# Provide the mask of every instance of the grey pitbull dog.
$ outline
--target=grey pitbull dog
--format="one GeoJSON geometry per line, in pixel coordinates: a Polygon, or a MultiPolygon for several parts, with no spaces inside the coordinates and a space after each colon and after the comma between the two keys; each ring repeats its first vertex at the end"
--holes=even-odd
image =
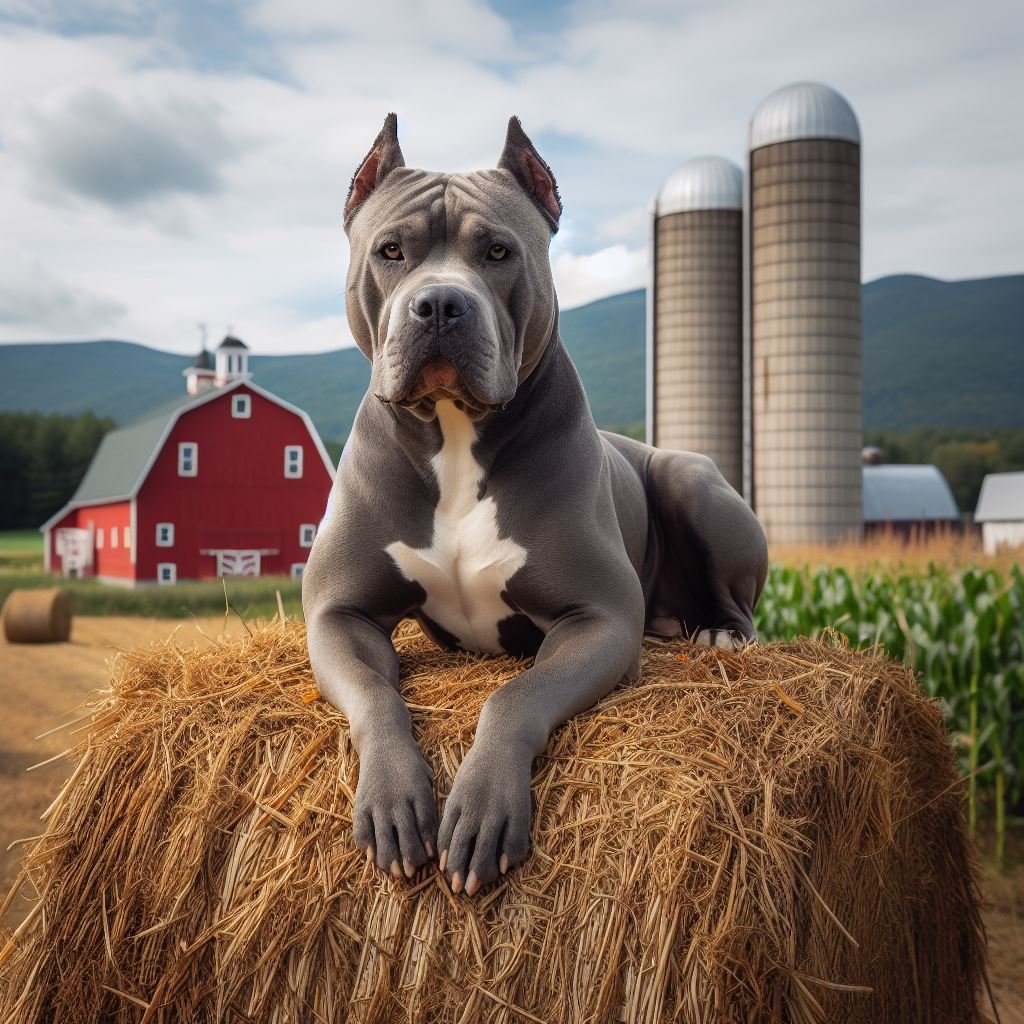
{"type": "Polygon", "coordinates": [[[344,214],[352,252],[346,292],[350,330],[372,365],[370,389],[360,406],[330,500],[330,512],[314,544],[302,587],[311,662],[321,692],[347,716],[360,767],[354,815],[354,840],[383,871],[409,876],[436,854],[455,891],[475,892],[524,857],[529,849],[532,759],[544,750],[552,730],[624,681],[638,677],[643,633],[694,636],[698,643],[732,648],[755,637],[751,616],[766,576],[767,544],[756,517],[706,457],[659,449],[596,429],[580,380],[560,339],[548,248],[562,212],[555,179],[514,117],[497,168],[460,175],[406,169],[391,114],[353,180],[344,214]],[[458,770],[438,829],[431,774],[411,733],[410,715],[399,693],[399,665],[390,633],[404,617],[415,617],[432,640],[447,648],[535,657],[532,665],[490,696],[483,707],[473,745],[458,770]]]}

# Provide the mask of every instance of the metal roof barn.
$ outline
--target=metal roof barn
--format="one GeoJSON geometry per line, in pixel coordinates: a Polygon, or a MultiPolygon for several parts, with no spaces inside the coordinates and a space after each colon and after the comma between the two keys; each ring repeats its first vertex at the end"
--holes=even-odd
{"type": "Polygon", "coordinates": [[[983,481],[975,513],[975,522],[1024,522],[1024,471],[987,474],[983,481]]]}
{"type": "Polygon", "coordinates": [[[186,372],[189,394],[104,437],[73,498],[41,527],[44,537],[44,564],[48,570],[130,586],[230,575],[302,574],[332,482],[334,468],[309,416],[250,381],[244,346],[239,342],[220,346],[232,350],[225,386],[213,387],[213,373],[193,363],[186,372]]]}
{"type": "Polygon", "coordinates": [[[981,523],[984,549],[987,554],[995,554],[1000,547],[1017,548],[1024,546],[1024,472],[1008,472],[987,475],[983,481],[975,514],[975,521],[981,523]]]}
{"type": "Polygon", "coordinates": [[[862,467],[863,479],[863,516],[865,523],[923,522],[928,521],[959,522],[960,514],[947,480],[935,465],[901,465],[866,465],[862,467]]]}

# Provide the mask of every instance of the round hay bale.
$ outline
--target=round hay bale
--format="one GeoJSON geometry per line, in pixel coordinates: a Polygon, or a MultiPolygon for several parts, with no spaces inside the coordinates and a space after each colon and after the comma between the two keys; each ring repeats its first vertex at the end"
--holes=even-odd
{"type": "Polygon", "coordinates": [[[39,643],[66,642],[70,637],[72,621],[72,602],[70,592],[57,587],[42,589],[16,589],[11,591],[3,605],[2,614],[5,636],[8,643],[39,643]]]}
{"type": "MultiPolygon", "coordinates": [[[[557,731],[535,767],[533,845],[528,859],[474,899],[454,895],[432,865],[407,885],[373,871],[351,841],[351,814],[358,769],[343,716],[318,697],[309,668],[302,626],[277,624],[244,638],[185,653],[170,642],[119,656],[111,686],[74,753],[79,761],[27,855],[21,882],[35,891],[36,907],[0,952],[0,1021],[22,1024],[119,1022],[537,1022],[891,1022],[980,1021],[976,998],[985,967],[976,870],[963,822],[962,789],[941,715],[902,666],[833,642],[754,646],[736,655],[678,644],[647,644],[642,681],[619,689],[557,731]]],[[[405,625],[397,634],[405,696],[442,800],[470,744],[481,704],[522,662],[443,654],[405,625]]]]}

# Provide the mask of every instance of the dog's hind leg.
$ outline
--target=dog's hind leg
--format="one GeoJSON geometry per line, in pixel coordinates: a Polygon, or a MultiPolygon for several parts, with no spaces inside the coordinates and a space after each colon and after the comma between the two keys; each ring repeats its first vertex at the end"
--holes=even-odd
{"type": "Polygon", "coordinates": [[[753,511],[724,479],[710,458],[684,451],[656,450],[648,466],[646,485],[654,508],[661,549],[648,620],[649,625],[671,615],[679,618],[684,632],[703,645],[733,650],[757,638],[752,616],[767,575],[768,557],[764,532],[753,511]]]}

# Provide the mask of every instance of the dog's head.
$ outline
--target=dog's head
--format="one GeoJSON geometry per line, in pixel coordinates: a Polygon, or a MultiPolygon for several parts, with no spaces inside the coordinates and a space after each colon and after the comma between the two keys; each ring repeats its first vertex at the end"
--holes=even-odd
{"type": "Polygon", "coordinates": [[[360,348],[372,362],[371,391],[382,401],[406,408],[424,420],[433,418],[436,400],[449,397],[476,419],[512,400],[520,383],[534,370],[555,328],[557,308],[548,254],[551,237],[557,230],[562,209],[553,175],[513,116],[509,123],[505,145],[496,169],[462,174],[435,173],[406,168],[397,137],[397,117],[392,113],[352,180],[345,208],[345,225],[352,249],[346,292],[349,325],[360,348]]]}

